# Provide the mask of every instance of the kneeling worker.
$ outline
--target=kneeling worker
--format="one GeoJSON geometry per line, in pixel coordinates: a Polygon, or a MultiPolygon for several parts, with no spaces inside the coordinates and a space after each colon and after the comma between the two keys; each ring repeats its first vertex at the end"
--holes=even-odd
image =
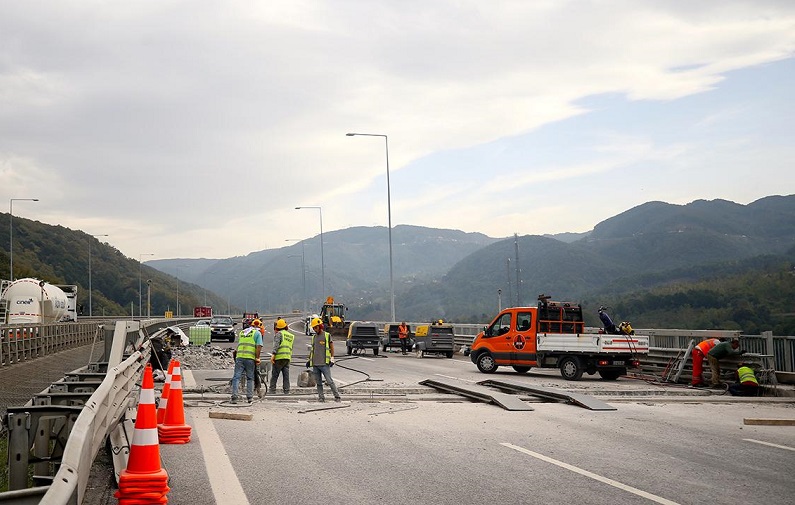
{"type": "Polygon", "coordinates": [[[736,375],[738,382],[729,386],[729,393],[735,396],[759,396],[760,392],[760,388],[756,377],[753,370],[748,362],[743,362],[737,370],[736,375]]]}
{"type": "Polygon", "coordinates": [[[336,402],[340,402],[341,398],[337,388],[331,376],[330,367],[334,365],[334,349],[333,342],[329,333],[324,330],[322,319],[315,318],[310,322],[315,334],[312,339],[312,344],[307,368],[311,367],[316,380],[317,386],[318,398],[321,403],[325,401],[323,386],[323,377],[330,387],[334,396],[336,402]]]}

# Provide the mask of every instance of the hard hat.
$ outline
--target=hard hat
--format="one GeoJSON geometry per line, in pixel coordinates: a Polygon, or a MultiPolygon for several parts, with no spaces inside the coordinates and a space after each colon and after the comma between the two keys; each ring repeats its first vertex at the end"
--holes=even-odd
{"type": "Polygon", "coordinates": [[[309,325],[313,328],[315,327],[323,324],[322,320],[320,318],[314,317],[309,325]]]}
{"type": "Polygon", "coordinates": [[[438,322],[439,325],[443,324],[443,320],[441,319],[439,319],[438,322]]]}
{"type": "Polygon", "coordinates": [[[285,320],[281,318],[278,318],[275,323],[275,327],[280,330],[286,328],[288,326],[285,320]]]}
{"type": "Polygon", "coordinates": [[[255,319],[251,321],[250,325],[256,327],[262,327],[262,323],[260,319],[255,319]]]}

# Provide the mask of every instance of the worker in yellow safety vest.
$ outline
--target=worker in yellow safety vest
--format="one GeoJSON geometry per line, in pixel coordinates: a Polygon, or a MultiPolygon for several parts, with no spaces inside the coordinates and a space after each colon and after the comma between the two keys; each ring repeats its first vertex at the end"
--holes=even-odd
{"type": "Polygon", "coordinates": [[[737,370],[736,375],[738,382],[729,386],[729,393],[735,396],[759,396],[760,390],[759,384],[754,372],[753,368],[751,368],[751,363],[743,362],[737,370]]]}
{"type": "Polygon", "coordinates": [[[275,392],[277,381],[280,374],[282,375],[282,388],[284,394],[289,394],[290,388],[289,369],[293,351],[294,335],[288,331],[288,326],[286,322],[283,318],[278,318],[274,324],[274,341],[271,362],[273,366],[270,381],[269,394],[275,392]]]}
{"type": "Polygon", "coordinates": [[[318,318],[314,318],[310,323],[315,333],[312,339],[312,342],[309,359],[306,364],[307,368],[311,367],[315,376],[319,402],[325,402],[323,386],[323,377],[330,387],[337,402],[341,401],[340,394],[331,376],[330,367],[334,366],[334,349],[333,342],[329,333],[324,330],[324,326],[322,320],[318,318]]]}
{"type": "Polygon", "coordinates": [[[237,403],[238,393],[238,387],[243,373],[245,372],[247,380],[246,383],[246,394],[248,403],[252,403],[255,384],[255,368],[260,362],[260,354],[263,343],[261,330],[262,324],[258,318],[251,322],[251,326],[241,331],[238,337],[238,345],[236,349],[234,373],[231,386],[232,390],[231,403],[237,403]]]}

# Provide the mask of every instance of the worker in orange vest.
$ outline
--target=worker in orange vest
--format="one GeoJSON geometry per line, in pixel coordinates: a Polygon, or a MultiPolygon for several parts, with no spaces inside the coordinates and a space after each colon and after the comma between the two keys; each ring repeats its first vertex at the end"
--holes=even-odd
{"type": "Polygon", "coordinates": [[[705,385],[703,379],[703,363],[708,353],[714,346],[721,341],[717,338],[713,338],[702,341],[693,348],[691,355],[693,372],[691,385],[694,387],[704,387],[705,385]]]}

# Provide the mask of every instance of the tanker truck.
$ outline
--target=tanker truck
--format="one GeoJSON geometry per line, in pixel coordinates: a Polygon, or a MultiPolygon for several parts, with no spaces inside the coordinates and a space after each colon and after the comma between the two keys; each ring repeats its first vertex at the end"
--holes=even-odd
{"type": "Polygon", "coordinates": [[[0,323],[15,324],[32,324],[77,321],[77,285],[55,285],[33,278],[23,278],[4,284],[0,299],[0,323]]]}

